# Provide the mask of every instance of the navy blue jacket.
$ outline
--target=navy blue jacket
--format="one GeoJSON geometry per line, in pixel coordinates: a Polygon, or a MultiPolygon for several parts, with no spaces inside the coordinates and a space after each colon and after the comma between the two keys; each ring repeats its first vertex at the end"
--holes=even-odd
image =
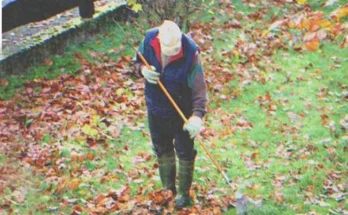
{"type": "MultiPolygon", "coordinates": [[[[192,99],[192,86],[189,86],[189,78],[194,70],[194,59],[196,54],[199,50],[199,48],[195,42],[191,38],[184,34],[182,37],[182,48],[179,54],[171,58],[165,67],[162,66],[161,57],[160,44],[157,37],[158,33],[158,28],[147,31],[145,38],[139,50],[143,55],[149,64],[155,67],[156,71],[160,73],[160,80],[186,116],[187,117],[191,116],[194,111],[192,99]]],[[[145,94],[148,111],[155,115],[165,118],[179,116],[173,106],[158,85],[146,82],[145,87],[145,94]]],[[[198,108],[197,115],[201,117],[205,114],[205,108],[206,98],[204,98],[204,104],[202,108],[198,108]]],[[[141,62],[138,56],[136,61],[141,62]]],[[[204,89],[205,92],[205,85],[204,89]]]]}

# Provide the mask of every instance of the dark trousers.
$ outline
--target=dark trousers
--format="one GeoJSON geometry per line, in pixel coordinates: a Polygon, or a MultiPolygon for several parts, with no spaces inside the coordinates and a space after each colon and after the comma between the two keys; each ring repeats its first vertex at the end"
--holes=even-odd
{"type": "Polygon", "coordinates": [[[155,115],[151,113],[148,113],[148,118],[151,137],[154,151],[159,158],[163,155],[172,154],[175,150],[177,155],[180,160],[192,161],[195,157],[197,152],[194,148],[194,140],[189,138],[189,133],[183,130],[183,120],[179,116],[170,118],[162,118],[155,115]]]}

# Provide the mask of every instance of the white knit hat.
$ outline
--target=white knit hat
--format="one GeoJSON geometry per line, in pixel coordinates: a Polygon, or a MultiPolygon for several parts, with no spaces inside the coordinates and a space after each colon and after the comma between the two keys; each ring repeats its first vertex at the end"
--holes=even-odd
{"type": "Polygon", "coordinates": [[[161,45],[161,49],[162,53],[168,56],[173,56],[179,53],[179,52],[181,48],[181,43],[182,33],[180,29],[177,24],[172,21],[167,20],[166,19],[160,27],[159,25],[159,33],[158,37],[161,45]]]}

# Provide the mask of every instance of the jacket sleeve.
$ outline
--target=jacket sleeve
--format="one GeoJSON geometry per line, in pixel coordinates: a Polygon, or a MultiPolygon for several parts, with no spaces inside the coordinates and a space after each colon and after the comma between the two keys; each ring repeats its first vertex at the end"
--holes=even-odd
{"type": "Polygon", "coordinates": [[[192,99],[193,115],[197,116],[202,118],[205,115],[206,111],[206,106],[208,98],[207,97],[206,83],[205,82],[204,71],[200,58],[198,50],[195,54],[191,68],[190,74],[189,77],[188,84],[192,91],[192,99]]]}
{"type": "MultiPolygon", "coordinates": [[[[135,59],[133,63],[133,64],[135,68],[135,72],[141,77],[143,77],[142,72],[141,74],[141,70],[144,65],[141,60],[137,53],[135,53],[136,57],[135,55],[135,59]]],[[[138,53],[139,52],[143,54],[144,52],[144,40],[140,45],[138,49],[138,53]]]]}

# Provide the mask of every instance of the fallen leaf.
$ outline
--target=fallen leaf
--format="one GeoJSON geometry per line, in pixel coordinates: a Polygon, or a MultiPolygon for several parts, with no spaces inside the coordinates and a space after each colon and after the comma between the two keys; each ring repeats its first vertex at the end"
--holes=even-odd
{"type": "Polygon", "coordinates": [[[340,20],[343,18],[348,16],[348,4],[347,4],[342,7],[334,11],[330,14],[330,16],[335,18],[335,19],[339,21],[340,20]]]}
{"type": "Polygon", "coordinates": [[[5,87],[9,84],[9,81],[6,79],[0,79],[0,86],[5,87]]]}
{"type": "Polygon", "coordinates": [[[74,190],[78,188],[80,184],[79,179],[77,178],[73,178],[75,179],[72,179],[69,183],[68,187],[72,190],[74,190]]]}
{"type": "Polygon", "coordinates": [[[318,49],[320,45],[320,44],[319,40],[315,39],[313,39],[313,40],[305,42],[305,48],[310,51],[314,51],[318,49]]]}

